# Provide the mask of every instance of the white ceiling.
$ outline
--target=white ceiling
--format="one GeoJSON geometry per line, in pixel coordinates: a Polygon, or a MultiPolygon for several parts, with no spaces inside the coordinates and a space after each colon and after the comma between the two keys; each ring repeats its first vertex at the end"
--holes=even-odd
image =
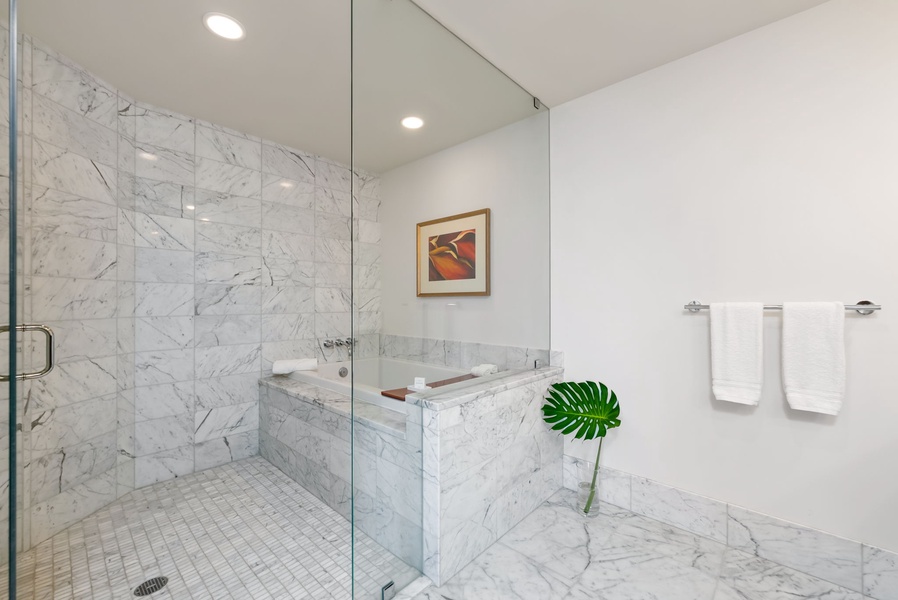
{"type": "Polygon", "coordinates": [[[414,1],[520,84],[552,107],[820,4],[826,0],[419,0],[414,1]]]}
{"type": "MultiPolygon", "coordinates": [[[[29,33],[139,100],[256,135],[346,163],[350,161],[350,0],[76,0],[19,0],[20,30],[29,33]],[[247,39],[235,43],[216,38],[203,29],[201,16],[210,11],[229,13],[247,26],[247,39]]],[[[414,0],[474,48],[550,107],[818,4],[823,0],[432,0],[414,0]]],[[[355,164],[378,173],[534,114],[530,95],[508,80],[407,0],[354,0],[355,73],[355,164]],[[415,133],[400,128],[397,121],[411,112],[424,117],[426,126],[415,133]]]]}
{"type": "MultiPolygon", "coordinates": [[[[350,158],[350,0],[143,0],[20,0],[20,28],[138,100],[229,127],[349,164],[350,158]],[[207,32],[201,21],[205,12],[222,12],[235,17],[247,28],[247,38],[238,42],[225,41],[207,32]]],[[[531,97],[408,0],[356,0],[353,14],[356,55],[354,148],[357,166],[379,173],[534,114],[531,97]],[[425,128],[413,133],[400,127],[399,120],[413,112],[426,120],[425,128]]]]}

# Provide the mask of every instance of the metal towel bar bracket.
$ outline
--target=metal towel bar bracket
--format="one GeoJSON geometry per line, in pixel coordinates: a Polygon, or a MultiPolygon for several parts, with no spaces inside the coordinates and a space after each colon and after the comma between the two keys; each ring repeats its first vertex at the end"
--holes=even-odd
{"type": "MultiPolygon", "coordinates": [[[[881,305],[877,305],[865,300],[852,305],[845,305],[845,310],[853,310],[862,315],[869,315],[882,309],[881,305]]],[[[706,305],[694,300],[688,304],[684,305],[684,309],[694,313],[704,310],[709,309],[711,305],[706,305]]],[[[783,305],[764,305],[764,310],[782,310],[783,305]]]]}
{"type": "MultiPolygon", "coordinates": [[[[53,330],[44,325],[32,324],[17,325],[15,329],[21,332],[34,331],[38,331],[42,333],[46,336],[46,365],[42,370],[30,373],[19,374],[14,377],[18,380],[27,380],[40,378],[52,371],[55,365],[54,336],[53,330]]],[[[6,333],[10,331],[9,325],[0,326],[0,333],[6,333]]],[[[0,382],[10,381],[10,375],[0,375],[0,382]]]]}

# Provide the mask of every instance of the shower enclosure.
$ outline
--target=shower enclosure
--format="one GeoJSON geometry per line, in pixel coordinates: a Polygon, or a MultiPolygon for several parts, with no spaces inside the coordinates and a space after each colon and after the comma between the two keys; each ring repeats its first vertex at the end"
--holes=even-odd
{"type": "MultiPolygon", "coordinates": [[[[495,363],[503,370],[548,365],[548,114],[546,108],[409,0],[248,4],[228,2],[123,4],[116,1],[10,0],[2,6],[0,81],[4,171],[0,179],[2,392],[0,410],[0,524],[3,540],[0,598],[118,598],[144,592],[155,598],[383,598],[434,571],[436,534],[426,520],[440,509],[425,492],[429,445],[421,405],[383,397],[380,390],[404,387],[424,367],[429,378],[466,373],[477,363],[495,363]],[[415,224],[483,208],[492,209],[492,296],[417,298],[415,224]],[[248,27],[247,39],[232,43],[212,38],[200,21],[206,11],[230,12],[248,27]],[[316,378],[271,375],[274,360],[317,358],[316,378]],[[326,48],[309,48],[283,22],[333,30],[326,48]],[[225,101],[197,102],[205,86],[224,85],[236,75],[244,77],[225,101]],[[328,63],[330,85],[316,85],[308,56],[328,63]],[[343,116],[335,122],[293,108],[316,104],[343,116]],[[425,120],[417,132],[399,125],[409,115],[425,120]],[[196,51],[164,52],[189,40],[196,51]],[[412,370],[385,373],[389,360],[412,370]],[[240,53],[254,53],[249,72],[240,53]]],[[[497,517],[472,514],[443,531],[444,540],[497,517]]]]}

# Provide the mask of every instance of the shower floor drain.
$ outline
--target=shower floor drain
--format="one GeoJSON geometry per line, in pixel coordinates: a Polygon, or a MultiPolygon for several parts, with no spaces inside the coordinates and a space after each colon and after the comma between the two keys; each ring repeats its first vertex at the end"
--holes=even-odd
{"type": "Polygon", "coordinates": [[[155,577],[148,580],[138,586],[134,589],[134,596],[142,597],[150,595],[164,588],[168,581],[168,577],[161,576],[159,577],[155,577]]]}

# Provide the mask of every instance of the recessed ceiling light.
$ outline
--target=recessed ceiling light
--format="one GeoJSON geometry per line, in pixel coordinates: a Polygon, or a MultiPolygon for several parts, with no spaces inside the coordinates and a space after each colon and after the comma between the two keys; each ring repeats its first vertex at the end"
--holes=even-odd
{"type": "Polygon", "coordinates": [[[144,159],[154,161],[158,159],[157,155],[145,151],[141,151],[140,153],[139,151],[139,156],[144,159]]]}
{"type": "Polygon", "coordinates": [[[284,180],[280,182],[280,186],[287,189],[292,188],[296,185],[293,182],[285,180],[284,180]]]}
{"type": "Polygon", "coordinates": [[[414,116],[410,116],[402,119],[401,124],[405,127],[409,129],[418,129],[422,127],[424,123],[422,119],[418,117],[414,116]]]}
{"type": "Polygon", "coordinates": [[[188,210],[195,210],[195,206],[193,205],[187,205],[184,207],[188,210]]]}
{"type": "Polygon", "coordinates": [[[219,36],[229,40],[239,40],[245,38],[245,30],[242,24],[232,17],[219,13],[210,12],[204,15],[203,22],[206,28],[211,32],[219,36]]]}
{"type": "Polygon", "coordinates": [[[207,218],[201,218],[200,221],[207,222],[210,220],[207,218]]]}

